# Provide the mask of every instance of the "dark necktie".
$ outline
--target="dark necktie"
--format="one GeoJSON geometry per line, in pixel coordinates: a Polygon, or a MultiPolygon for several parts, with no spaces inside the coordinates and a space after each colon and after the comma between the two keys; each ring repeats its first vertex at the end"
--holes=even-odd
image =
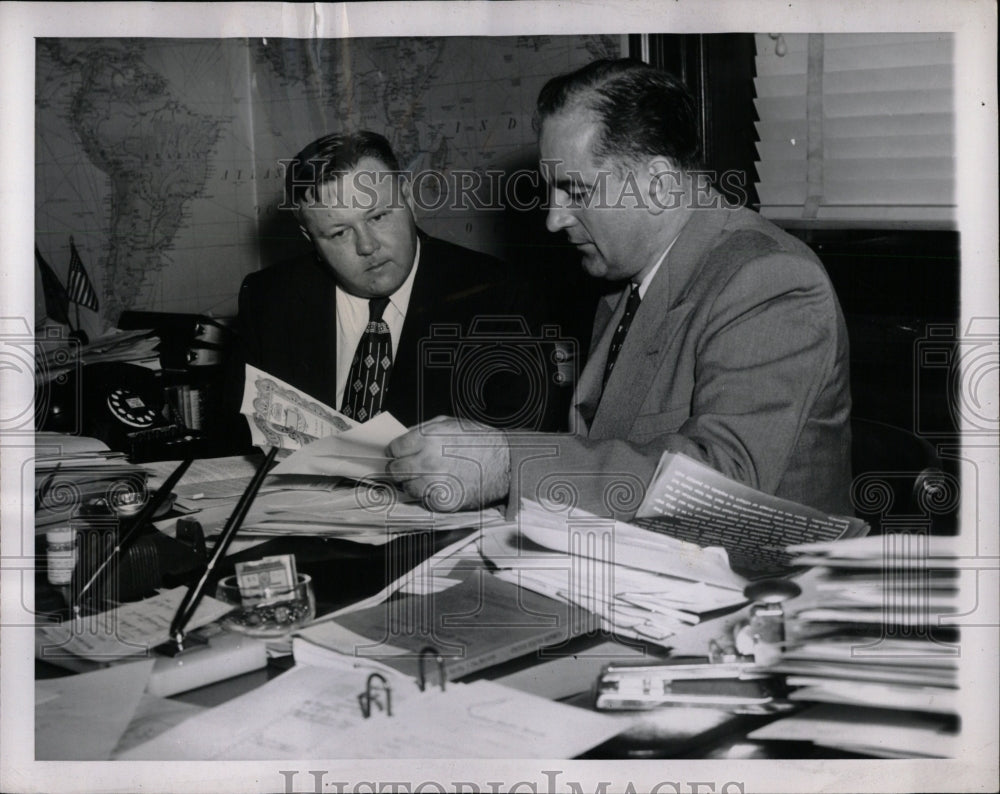
{"type": "Polygon", "coordinates": [[[369,321],[362,335],[353,359],[343,397],[341,411],[345,416],[363,423],[381,412],[383,400],[386,393],[392,366],[392,343],[388,324],[381,318],[389,300],[388,296],[369,299],[369,321]]]}
{"type": "Polygon", "coordinates": [[[641,299],[638,285],[633,283],[626,304],[625,310],[613,335],[607,359],[603,382],[605,386],[613,370],[618,355],[623,345],[633,318],[639,306],[641,299]]]}

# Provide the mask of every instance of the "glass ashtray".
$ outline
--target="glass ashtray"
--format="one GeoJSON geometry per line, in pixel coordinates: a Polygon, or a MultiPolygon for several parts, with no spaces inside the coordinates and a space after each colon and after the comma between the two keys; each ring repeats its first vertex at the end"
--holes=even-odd
{"type": "Polygon", "coordinates": [[[285,586],[264,588],[262,594],[246,598],[241,595],[235,574],[221,579],[217,585],[216,598],[236,608],[221,619],[222,626],[228,630],[256,637],[280,637],[307,624],[315,615],[315,598],[310,575],[298,574],[296,584],[292,587],[285,586]]]}

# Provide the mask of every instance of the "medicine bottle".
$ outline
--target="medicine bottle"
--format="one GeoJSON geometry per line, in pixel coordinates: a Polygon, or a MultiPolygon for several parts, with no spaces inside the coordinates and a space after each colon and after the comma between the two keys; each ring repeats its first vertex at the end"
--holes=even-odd
{"type": "Polygon", "coordinates": [[[70,585],[77,560],[76,530],[69,527],[62,527],[46,532],[47,550],[47,574],[48,582],[55,586],[70,585]]]}

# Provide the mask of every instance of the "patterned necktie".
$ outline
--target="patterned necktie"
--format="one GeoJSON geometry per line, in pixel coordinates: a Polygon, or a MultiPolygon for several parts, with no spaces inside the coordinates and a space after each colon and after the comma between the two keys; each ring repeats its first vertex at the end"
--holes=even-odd
{"type": "Polygon", "coordinates": [[[369,299],[369,320],[355,353],[344,392],[341,411],[344,415],[363,423],[380,413],[387,388],[392,365],[392,343],[388,324],[381,318],[389,300],[388,296],[369,299]]]}
{"type": "Polygon", "coordinates": [[[603,382],[605,386],[613,370],[618,355],[623,345],[631,323],[641,301],[638,284],[633,283],[626,304],[625,311],[613,335],[607,359],[603,382]]]}

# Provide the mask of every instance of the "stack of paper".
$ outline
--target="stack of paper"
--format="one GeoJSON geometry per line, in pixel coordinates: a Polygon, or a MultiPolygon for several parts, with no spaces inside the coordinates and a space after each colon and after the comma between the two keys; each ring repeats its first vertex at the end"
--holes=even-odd
{"type": "Polygon", "coordinates": [[[790,546],[796,564],[819,565],[814,590],[795,600],[795,611],[788,619],[789,642],[773,670],[786,674],[792,700],[825,703],[756,732],[754,738],[806,740],[881,757],[914,756],[946,757],[953,749],[958,709],[957,677],[959,654],[956,631],[947,628],[947,616],[963,613],[956,539],[915,535],[876,536],[835,542],[790,546]],[[882,725],[884,729],[872,735],[857,733],[856,724],[882,725]]]}
{"type": "MultiPolygon", "coordinates": [[[[347,478],[317,474],[290,474],[272,473],[265,480],[246,518],[236,541],[238,551],[271,537],[285,535],[331,537],[372,545],[384,545],[400,534],[493,526],[504,520],[496,508],[448,513],[431,512],[388,483],[353,481],[347,478]]],[[[209,538],[219,533],[260,462],[254,456],[201,460],[194,463],[174,490],[178,497],[175,506],[180,512],[194,513],[209,538]]],[[[147,464],[154,473],[149,486],[153,487],[176,466],[176,462],[147,464]]],[[[164,531],[171,532],[171,522],[160,526],[164,531]]]]}
{"type": "MultiPolygon", "coordinates": [[[[492,526],[504,520],[497,509],[444,513],[431,512],[387,482],[385,446],[407,430],[390,413],[383,413],[361,425],[267,373],[247,365],[242,411],[248,421],[255,445],[280,447],[280,463],[270,472],[240,530],[241,539],[289,535],[336,537],[359,543],[382,545],[401,534],[492,526]]],[[[249,458],[236,457],[196,463],[177,487],[179,508],[199,512],[198,518],[209,537],[221,530],[258,464],[249,458]]]]}
{"type": "Polygon", "coordinates": [[[35,490],[35,520],[36,532],[43,532],[53,524],[66,522],[77,508],[92,499],[130,493],[141,494],[146,490],[147,469],[128,463],[123,453],[111,452],[105,444],[97,439],[54,433],[39,432],[36,437],[35,490]]]}
{"type": "Polygon", "coordinates": [[[663,645],[682,628],[699,622],[702,615],[741,604],[746,581],[730,569],[725,551],[719,548],[705,548],[621,522],[600,519],[576,511],[571,518],[567,513],[551,512],[530,501],[523,502],[518,515],[516,532],[494,533],[483,539],[483,555],[499,570],[495,576],[572,605],[592,618],[592,628],[663,645]]]}
{"type": "Polygon", "coordinates": [[[137,330],[123,331],[116,329],[80,347],[67,341],[65,345],[52,344],[52,340],[46,340],[46,344],[38,346],[42,358],[35,364],[38,377],[48,381],[58,376],[77,369],[80,365],[117,362],[134,364],[158,371],[161,367],[157,350],[160,341],[153,330],[137,330]]]}

